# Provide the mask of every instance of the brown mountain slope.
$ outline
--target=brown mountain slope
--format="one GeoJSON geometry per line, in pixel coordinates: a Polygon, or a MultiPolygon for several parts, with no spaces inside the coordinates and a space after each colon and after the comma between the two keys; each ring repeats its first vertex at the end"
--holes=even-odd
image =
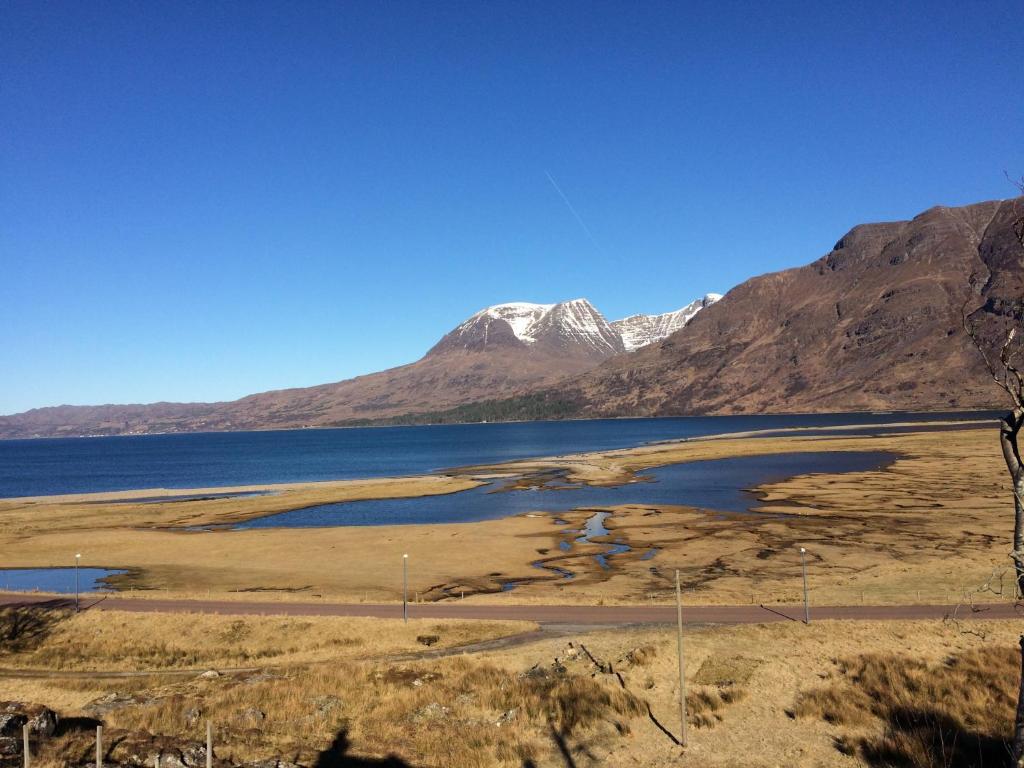
{"type": "Polygon", "coordinates": [[[35,409],[11,416],[0,416],[0,438],[262,429],[336,425],[354,421],[386,418],[404,413],[440,410],[486,398],[507,397],[526,389],[547,385],[565,375],[583,373],[600,361],[589,357],[540,354],[521,348],[505,348],[498,354],[456,348],[433,354],[411,364],[331,384],[267,392],[248,396],[236,401],[217,403],[78,406],[61,406],[35,409]]]}
{"type": "Polygon", "coordinates": [[[969,296],[973,307],[984,303],[987,311],[1020,313],[1024,294],[1024,253],[1011,228],[1024,212],[1024,198],[955,208],[934,207],[910,221],[855,226],[828,254],[810,265],[747,280],[662,343],[610,361],[578,379],[572,392],[560,387],[560,397],[575,397],[581,415],[651,415],[777,411],[968,408],[1002,403],[961,328],[961,307],[969,296]]]}
{"type": "Polygon", "coordinates": [[[418,362],[331,384],[266,392],[229,402],[213,403],[43,407],[11,416],[0,416],[0,437],[17,437],[234,430],[326,426],[388,418],[412,412],[439,411],[488,398],[506,397],[551,383],[567,375],[579,375],[624,349],[622,340],[593,306],[583,299],[552,305],[512,305],[535,308],[539,321],[528,344],[518,338],[503,315],[505,304],[479,312],[447,335],[418,362]]]}

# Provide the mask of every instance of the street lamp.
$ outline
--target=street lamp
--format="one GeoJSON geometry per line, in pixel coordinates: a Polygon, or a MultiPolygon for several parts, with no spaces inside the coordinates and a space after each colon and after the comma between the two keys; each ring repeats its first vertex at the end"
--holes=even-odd
{"type": "Polygon", "coordinates": [[[76,614],[80,609],[79,586],[79,566],[81,557],[81,553],[76,553],[75,558],[75,608],[76,614]]]}
{"type": "Polygon", "coordinates": [[[803,580],[804,604],[804,621],[806,625],[810,623],[809,609],[808,586],[806,555],[806,549],[802,546],[800,550],[802,566],[803,580]]]}
{"type": "Polygon", "coordinates": [[[408,554],[403,554],[403,620],[406,624],[408,620],[408,602],[407,598],[408,590],[408,554]]]}

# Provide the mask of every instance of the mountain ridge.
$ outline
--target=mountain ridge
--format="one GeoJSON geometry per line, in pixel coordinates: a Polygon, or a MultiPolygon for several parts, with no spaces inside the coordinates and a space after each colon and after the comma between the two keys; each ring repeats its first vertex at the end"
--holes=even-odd
{"type": "Polygon", "coordinates": [[[577,376],[625,350],[621,336],[587,299],[575,299],[553,304],[514,302],[483,308],[442,337],[419,361],[329,384],[281,389],[249,395],[229,402],[195,403],[111,404],[86,406],[47,406],[0,418],[0,437],[22,437],[130,434],[333,426],[391,419],[406,413],[450,409],[488,398],[517,395],[567,376],[577,376]]]}
{"type": "Polygon", "coordinates": [[[481,310],[451,332],[415,363],[335,383],[252,395],[229,403],[159,404],[148,406],[65,406],[0,417],[0,437],[256,429],[477,420],[828,411],[983,409],[1001,405],[1003,401],[962,329],[961,309],[968,303],[989,317],[1024,318],[1024,251],[1013,230],[1024,220],[1024,197],[959,207],[934,206],[909,220],[856,225],[840,238],[829,252],[806,265],[750,278],[709,304],[667,337],[655,339],[657,325],[672,326],[663,316],[607,322],[589,302],[578,300],[551,305],[507,304],[494,307],[519,307],[504,315],[481,310]],[[620,330],[626,320],[631,344],[650,338],[654,340],[628,352],[620,330]]]}

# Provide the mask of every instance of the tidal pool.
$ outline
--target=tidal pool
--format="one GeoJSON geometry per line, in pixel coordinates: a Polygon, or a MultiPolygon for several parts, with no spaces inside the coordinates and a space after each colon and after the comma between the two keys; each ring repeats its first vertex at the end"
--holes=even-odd
{"type": "MultiPolygon", "coordinates": [[[[0,589],[7,591],[36,591],[66,594],[75,594],[75,567],[59,567],[55,568],[0,568],[0,589]]],[[[78,571],[79,592],[88,592],[103,591],[113,589],[103,580],[108,577],[127,573],[123,570],[85,567],[80,567],[78,571]]]]}

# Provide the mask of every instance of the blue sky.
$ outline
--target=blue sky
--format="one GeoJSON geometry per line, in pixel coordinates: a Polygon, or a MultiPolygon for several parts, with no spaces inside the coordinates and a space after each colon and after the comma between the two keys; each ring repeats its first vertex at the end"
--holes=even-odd
{"type": "Polygon", "coordinates": [[[0,19],[0,414],[51,404],[231,399],[255,391],[328,382],[414,360],[448,329],[482,306],[509,300],[549,302],[585,296],[610,318],[673,309],[708,291],[723,291],[753,275],[810,262],[858,222],[909,217],[929,207],[1013,196],[1003,173],[1024,174],[1021,2],[969,3],[806,3],[292,2],[3,3],[0,19]],[[553,177],[594,237],[590,238],[547,178],[553,177]]]}

